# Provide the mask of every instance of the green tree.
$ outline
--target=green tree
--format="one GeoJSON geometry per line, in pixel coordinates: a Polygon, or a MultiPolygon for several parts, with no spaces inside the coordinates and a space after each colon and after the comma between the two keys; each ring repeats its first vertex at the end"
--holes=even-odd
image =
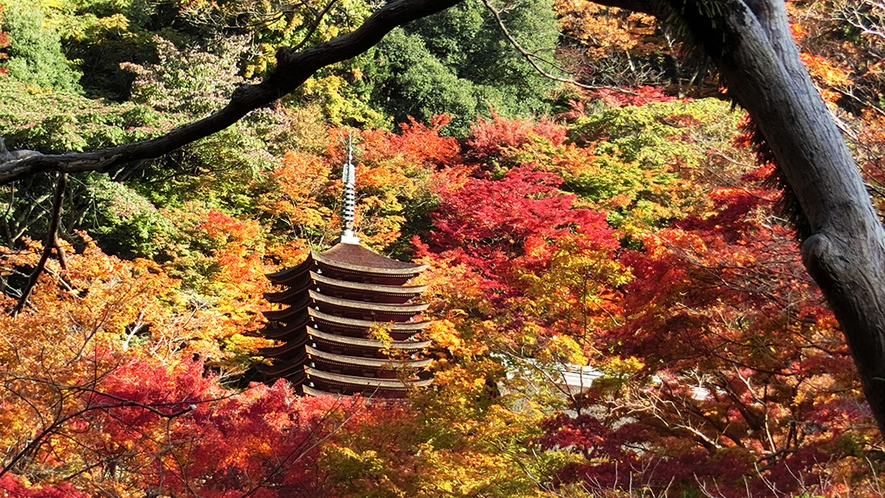
{"type": "Polygon", "coordinates": [[[9,57],[4,64],[9,76],[15,79],[40,88],[50,90],[79,92],[81,89],[78,82],[81,75],[72,68],[62,51],[60,36],[56,30],[47,26],[43,10],[39,5],[35,6],[29,2],[7,1],[4,6],[3,28],[8,34],[10,45],[8,52],[9,57]]]}
{"type": "MultiPolygon", "coordinates": [[[[417,21],[394,31],[380,43],[371,58],[374,64],[367,69],[367,77],[374,80],[373,103],[392,115],[399,122],[410,116],[425,122],[442,113],[452,114],[453,119],[448,128],[449,133],[464,136],[477,115],[490,116],[492,110],[506,117],[546,114],[551,108],[552,93],[558,84],[539,74],[513,47],[498,28],[491,12],[479,1],[460,4],[435,16],[417,21]]],[[[508,5],[502,17],[514,39],[530,51],[551,61],[559,35],[559,27],[549,0],[527,0],[508,5]]],[[[505,8],[495,3],[494,8],[505,8]]]]}

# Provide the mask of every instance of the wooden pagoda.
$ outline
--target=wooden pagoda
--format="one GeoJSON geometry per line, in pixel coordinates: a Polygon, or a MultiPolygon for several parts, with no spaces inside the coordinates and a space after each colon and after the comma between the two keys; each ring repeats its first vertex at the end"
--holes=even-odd
{"type": "Polygon", "coordinates": [[[305,395],[339,394],[344,395],[360,394],[388,398],[404,397],[410,388],[428,386],[432,380],[425,369],[431,361],[422,355],[431,342],[414,337],[430,323],[415,319],[428,305],[413,302],[426,288],[407,284],[427,266],[395,260],[375,253],[361,246],[353,232],[354,192],[352,159],[344,167],[345,188],[343,213],[344,229],[340,242],[324,252],[312,252],[300,265],[268,275],[270,282],[286,290],[265,295],[269,301],[285,306],[279,310],[264,312],[269,324],[262,330],[262,336],[280,342],[278,346],[260,349],[260,353],[273,360],[272,365],[260,367],[259,371],[267,380],[286,378],[305,395]],[[373,332],[383,330],[389,337],[382,341],[373,332]]]}

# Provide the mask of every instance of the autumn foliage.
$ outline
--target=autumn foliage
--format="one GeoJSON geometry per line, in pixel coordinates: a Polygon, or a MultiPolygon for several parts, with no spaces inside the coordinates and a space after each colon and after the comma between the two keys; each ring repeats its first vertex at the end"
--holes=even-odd
{"type": "MultiPolygon", "coordinates": [[[[35,200],[51,188],[51,177],[3,188],[5,244],[0,251],[0,495],[17,497],[156,496],[256,497],[371,496],[877,496],[884,454],[835,319],[803,269],[768,164],[758,167],[742,114],[720,100],[686,97],[690,68],[699,89],[712,83],[699,67],[678,66],[674,84],[659,85],[664,60],[677,66],[677,49],[649,16],[563,0],[555,2],[565,34],[562,59],[592,57],[599,67],[576,66],[580,78],[606,85],[561,95],[555,117],[514,117],[490,108],[488,117],[454,116],[472,124],[463,136],[451,136],[451,115],[378,128],[384,117],[367,107],[363,80],[379,76],[350,66],[336,68],[305,85],[300,105],[258,110],[235,131],[154,163],[73,183],[57,250],[20,313],[13,311],[44,247],[36,240],[47,216],[35,200]],[[329,247],[340,234],[340,169],[352,141],[357,180],[356,229],[363,243],[379,253],[422,261],[431,267],[413,284],[426,285],[434,385],[401,403],[295,396],[284,380],[271,385],[250,382],[259,354],[269,272],[301,262],[311,250],[329,247]],[[623,57],[636,63],[631,72],[612,72],[623,57]]],[[[833,28],[833,21],[805,4],[790,4],[794,35],[823,96],[854,137],[854,151],[880,207],[885,206],[885,126],[881,114],[881,63],[868,59],[882,44],[865,32],[853,41],[833,28]],[[864,62],[852,67],[841,48],[864,62]]],[[[150,110],[200,104],[173,96],[207,80],[215,97],[240,79],[234,60],[248,42],[232,38],[209,54],[157,41],[159,53],[176,67],[133,63],[141,106],[107,114],[138,134],[167,125],[150,110]]],[[[68,116],[38,120],[15,136],[60,147],[96,140],[120,141],[87,106],[68,116]]],[[[262,72],[274,45],[305,31],[296,18],[263,18],[246,71],[262,72]]],[[[198,2],[178,5],[184,15],[202,7],[229,21],[258,13],[267,6],[198,2]]],[[[114,41],[121,18],[86,18],[87,27],[114,41]]],[[[368,13],[362,3],[346,2],[338,14],[348,24],[368,13]]],[[[313,36],[328,40],[339,27],[324,22],[313,36]]]]}
{"type": "Polygon", "coordinates": [[[798,256],[791,250],[792,232],[771,221],[772,192],[761,189],[718,189],[711,194],[717,211],[704,219],[688,217],[644,240],[644,251],[624,253],[622,260],[636,278],[624,288],[625,323],[605,331],[605,342],[622,361],[611,363],[613,378],[594,387],[580,401],[578,418],[560,417],[548,421],[550,432],[539,440],[546,447],[575,447],[587,460],[563,469],[561,477],[564,481],[585,480],[606,488],[613,486],[618,475],[629,475],[648,487],[673,490],[716,489],[728,496],[742,496],[749,488],[754,494],[795,493],[821,479],[821,468],[835,473],[826,478],[852,482],[845,463],[863,464],[858,444],[875,435],[851,366],[851,357],[839,337],[832,314],[821,306],[822,300],[799,268],[798,256]],[[826,466],[837,460],[845,471],[826,466]],[[628,449],[640,443],[649,452],[628,449]]]}
{"type": "MultiPolygon", "coordinates": [[[[7,58],[9,57],[5,52],[10,45],[8,34],[0,30],[0,60],[7,58]]],[[[4,68],[0,68],[0,77],[8,75],[8,69],[4,68]]],[[[0,7],[0,27],[3,23],[3,10],[1,5],[0,7]]]]}
{"type": "MultiPolygon", "coordinates": [[[[105,254],[85,232],[66,248],[66,265],[52,259],[22,314],[0,314],[6,335],[2,347],[3,492],[15,496],[139,495],[262,496],[464,495],[527,496],[578,492],[716,493],[720,496],[787,494],[816,490],[824,495],[874,487],[876,434],[834,319],[799,264],[791,229],[779,218],[778,193],[763,183],[768,170],[742,167],[735,158],[752,158],[752,151],[739,139],[738,116],[723,123],[714,104],[661,99],[653,103],[607,107],[603,115],[576,108],[567,122],[480,119],[464,142],[443,136],[445,116],[427,126],[413,121],[395,132],[328,129],[325,151],[287,150],[271,172],[240,187],[260,194],[251,208],[237,211],[196,199],[163,208],[172,228],[155,235],[156,260],[127,260],[105,254]],[[295,397],[283,381],[267,386],[241,380],[256,356],[267,270],[299,262],[313,244],[325,245],[339,229],[337,167],[343,160],[341,140],[353,135],[360,182],[357,221],[363,240],[378,250],[397,251],[432,265],[422,281],[430,287],[435,386],[403,404],[295,397]],[[596,373],[584,385],[565,384],[563,375],[591,365],[596,373]],[[707,133],[683,144],[687,126],[701,127],[707,133]]],[[[3,250],[1,272],[9,311],[24,276],[40,256],[39,242],[3,250]]]]}

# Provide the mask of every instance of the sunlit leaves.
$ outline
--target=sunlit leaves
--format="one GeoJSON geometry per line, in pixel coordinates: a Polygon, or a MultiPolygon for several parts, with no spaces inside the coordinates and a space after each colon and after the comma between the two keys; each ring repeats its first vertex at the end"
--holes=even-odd
{"type": "Polygon", "coordinates": [[[80,75],[72,68],[62,52],[61,39],[55,27],[45,22],[44,8],[38,4],[34,4],[30,2],[6,1],[2,20],[8,46],[7,52],[8,58],[3,58],[4,73],[14,79],[26,84],[37,92],[50,92],[54,90],[76,93],[81,91],[78,81],[80,75]]]}
{"type": "Polygon", "coordinates": [[[661,62],[666,56],[673,57],[673,40],[657,26],[657,21],[649,15],[578,0],[556,0],[554,6],[563,29],[565,42],[561,48],[561,59],[567,63],[580,81],[597,85],[636,86],[662,82],[665,77],[661,62]]]}
{"type": "Polygon", "coordinates": [[[802,485],[795,472],[813,475],[823,455],[851,461],[853,456],[832,446],[846,433],[868,425],[869,412],[855,409],[860,395],[849,357],[834,326],[832,315],[820,306],[821,299],[800,269],[792,244],[792,235],[771,213],[771,193],[763,189],[724,189],[710,193],[717,210],[711,217],[689,217],[644,238],[642,252],[626,252],[621,261],[630,267],[636,279],[623,287],[624,323],[600,333],[605,339],[598,344],[624,359],[604,364],[608,379],[597,381],[578,406],[591,407],[599,416],[551,419],[551,432],[541,440],[547,448],[572,444],[585,455],[585,463],[563,469],[563,478],[594,481],[606,488],[618,486],[613,478],[617,472],[629,472],[652,489],[696,489],[715,485],[726,495],[741,496],[747,487],[760,491],[773,481],[782,490],[798,489],[802,485]],[[667,468],[666,479],[647,470],[651,468],[667,468]],[[769,461],[769,471],[760,474],[759,461],[769,461]],[[654,452],[636,451],[633,446],[639,442],[654,452]],[[836,403],[844,408],[830,411],[828,403],[836,403]]]}
{"type": "Polygon", "coordinates": [[[183,113],[193,116],[201,116],[220,107],[226,102],[234,86],[243,82],[238,73],[237,64],[240,54],[245,48],[245,40],[234,38],[216,41],[213,52],[199,50],[180,51],[170,42],[161,38],[155,40],[160,63],[140,65],[129,63],[123,65],[124,69],[135,74],[136,78],[132,86],[132,101],[152,108],[160,112],[183,113]]]}
{"type": "Polygon", "coordinates": [[[579,117],[571,129],[571,136],[579,143],[586,143],[595,156],[588,169],[571,180],[574,189],[609,212],[609,221],[632,234],[664,224],[693,212],[704,212],[706,202],[699,184],[712,170],[720,177],[715,181],[735,181],[734,170],[740,167],[741,158],[736,159],[730,141],[740,114],[729,111],[726,104],[709,100],[650,104],[637,107],[609,108],[600,113],[579,117]]]}
{"type": "MultiPolygon", "coordinates": [[[[308,461],[316,457],[317,444],[361,408],[356,404],[338,404],[331,400],[297,400],[283,381],[272,387],[254,386],[241,393],[227,392],[196,357],[218,357],[218,334],[227,325],[213,311],[189,307],[177,290],[178,283],[166,276],[156,264],[143,260],[128,262],[104,255],[88,240],[84,253],[68,255],[66,270],[53,264],[33,293],[30,308],[16,317],[0,313],[5,338],[1,346],[0,397],[4,470],[46,481],[39,486],[5,476],[0,490],[29,489],[29,496],[55,496],[53,482],[65,480],[90,494],[112,490],[119,496],[136,496],[152,488],[161,494],[180,494],[190,490],[208,496],[261,491],[260,496],[292,496],[292,492],[309,492],[317,483],[308,461]]],[[[205,232],[233,243],[248,233],[248,227],[217,214],[211,215],[205,232]]],[[[0,259],[0,278],[9,279],[34,262],[36,246],[30,251],[4,250],[0,259]]]]}
{"type": "Polygon", "coordinates": [[[592,3],[570,0],[557,0],[555,9],[562,14],[560,21],[566,33],[584,46],[589,57],[593,59],[600,59],[618,52],[630,52],[641,53],[655,50],[657,46],[653,44],[646,44],[645,40],[653,35],[656,22],[654,18],[646,14],[629,12],[622,9],[607,7],[592,3]]]}
{"type": "Polygon", "coordinates": [[[318,157],[303,153],[297,153],[290,151],[285,154],[281,165],[274,169],[271,175],[273,183],[268,192],[261,201],[260,208],[285,224],[291,232],[305,239],[322,228],[331,216],[331,211],[320,203],[322,196],[326,195],[330,167],[326,161],[318,157]]]}

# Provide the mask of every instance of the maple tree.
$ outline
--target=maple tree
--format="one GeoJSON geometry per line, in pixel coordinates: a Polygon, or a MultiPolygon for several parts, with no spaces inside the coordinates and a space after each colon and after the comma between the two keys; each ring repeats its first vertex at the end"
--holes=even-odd
{"type": "MultiPolygon", "coordinates": [[[[430,331],[436,342],[447,350],[436,371],[445,384],[475,379],[474,389],[489,389],[489,374],[517,395],[554,408],[564,397],[570,410],[548,419],[535,440],[560,467],[550,486],[625,493],[630,485],[655,492],[715,492],[729,496],[744,496],[748,485],[753,493],[790,493],[809,488],[835,494],[849,486],[873,490],[875,470],[865,460],[878,449],[872,416],[863,403],[848,351],[840,339],[836,321],[797,264],[792,232],[777,215],[778,193],[760,184],[771,172],[767,167],[749,172],[733,158],[746,158],[747,135],[739,135],[734,116],[730,135],[716,137],[715,155],[693,168],[691,189],[720,184],[708,195],[697,193],[691,209],[662,228],[653,224],[631,229],[636,244],[631,251],[599,241],[620,236],[603,222],[597,235],[583,234],[575,217],[563,215],[587,198],[570,196],[556,189],[569,184],[551,170],[568,176],[587,155],[580,146],[543,157],[552,139],[530,138],[531,122],[480,121],[475,150],[465,149],[465,157],[482,159],[474,170],[452,169],[441,198],[429,244],[420,244],[422,253],[442,268],[432,289],[445,301],[436,309],[445,319],[430,331]],[[585,393],[554,385],[561,372],[589,362],[604,374],[585,393]],[[543,207],[564,202],[553,222],[543,207]],[[483,367],[480,358],[492,352],[495,360],[483,367]],[[505,366],[508,381],[493,372],[505,366]]],[[[618,126],[622,117],[611,114],[600,120],[603,126],[618,126]]],[[[669,120],[683,116],[681,106],[671,106],[669,120]]],[[[610,200],[605,195],[584,193],[601,204],[610,200]]],[[[618,163],[606,162],[596,165],[601,174],[618,163]]],[[[674,153],[683,161],[693,160],[686,150],[674,153]]],[[[650,128],[649,138],[669,131],[650,128]]],[[[653,174],[665,178],[670,174],[664,168],[653,174]]],[[[506,409],[508,396],[496,400],[506,409]]],[[[554,140],[562,134],[544,132],[554,140]]]]}
{"type": "MultiPolygon", "coordinates": [[[[90,495],[112,492],[120,496],[135,496],[147,491],[162,494],[198,493],[218,497],[234,491],[261,496],[312,496],[321,482],[314,465],[321,442],[331,436],[339,426],[363,411],[359,400],[343,404],[330,399],[297,399],[283,381],[273,386],[254,385],[239,393],[222,388],[218,375],[207,374],[205,362],[193,358],[210,358],[219,354],[218,332],[225,322],[210,310],[186,309],[176,292],[177,282],[148,260],[129,262],[102,254],[89,240],[83,253],[71,253],[63,270],[53,263],[33,294],[30,309],[14,317],[4,311],[0,316],[7,338],[0,349],[3,362],[1,400],[3,429],[2,490],[27,496],[60,496],[84,491],[90,495]]],[[[18,272],[39,259],[39,244],[25,250],[3,252],[1,270],[8,294],[18,272]]]]}
{"type": "MultiPolygon", "coordinates": [[[[824,114],[778,126],[775,110],[808,108],[817,93],[838,120],[878,206],[882,201],[881,20],[876,5],[834,1],[786,5],[792,24],[769,2],[681,2],[617,1],[622,10],[585,2],[555,2],[567,35],[557,57],[585,83],[632,85],[552,94],[518,85],[525,104],[561,112],[554,116],[515,119],[482,78],[524,74],[470,61],[494,61],[504,39],[487,28],[472,46],[470,30],[494,14],[476,4],[407,26],[378,47],[368,48],[391,26],[449,5],[403,0],[373,11],[368,2],[299,3],[275,12],[265,2],[196,2],[148,7],[122,0],[119,13],[104,2],[54,3],[42,12],[50,22],[26,28],[52,42],[37,56],[57,61],[59,37],[68,56],[95,70],[78,80],[86,96],[34,90],[19,73],[0,77],[0,130],[15,148],[85,154],[60,157],[1,150],[5,179],[70,160],[92,172],[69,179],[57,237],[44,247],[32,241],[51,225],[56,176],[42,173],[5,186],[0,280],[6,309],[23,306],[21,313],[3,313],[3,427],[0,490],[25,496],[128,495],[541,496],[596,494],[824,495],[875,494],[882,446],[840,333],[856,330],[838,322],[802,270],[777,192],[758,183],[773,172],[812,171],[783,145],[826,143],[777,134],[829,121],[824,114]],[[339,231],[338,174],[348,134],[353,136],[359,182],[357,221],[362,240],[375,250],[427,261],[435,385],[401,405],[294,398],[284,385],[256,386],[230,376],[255,362],[267,270],[299,263],[309,249],[329,244],[339,231]],[[678,58],[688,32],[729,78],[720,83],[755,119],[733,143],[740,114],[718,99],[681,99],[692,84],[712,89],[704,63],[678,58]],[[755,59],[745,53],[761,17],[763,42],[780,47],[772,67],[790,67],[789,77],[758,91],[744,71],[755,59]],[[798,60],[811,72],[799,102],[755,107],[772,87],[790,93],[803,73],[798,60]],[[259,103],[236,127],[156,160],[140,161],[232,121],[259,103]],[[397,110],[415,109],[416,117],[390,128],[386,96],[397,110]],[[387,59],[413,71],[395,82],[383,64],[387,59]],[[577,385],[565,385],[563,374],[583,374],[590,364],[597,371],[577,385]],[[208,116],[207,120],[162,139],[164,131],[208,116]],[[87,151],[120,145],[118,160],[87,151]],[[317,67],[369,48],[369,53],[339,65],[317,67]],[[800,44],[795,58],[786,57],[785,35],[800,44]],[[778,171],[755,129],[764,135],[783,169],[778,171]],[[29,300],[21,297],[30,275],[38,277],[29,300]],[[754,146],[763,168],[750,172],[754,146]],[[97,93],[128,102],[95,101],[97,93]],[[76,234],[84,226],[96,240],[76,234]]],[[[532,28],[525,11],[552,16],[543,1],[500,12],[520,42],[532,28]]],[[[805,196],[807,225],[798,224],[800,239],[819,229],[834,235],[805,196]]]]}
{"type": "MultiPolygon", "coordinates": [[[[653,16],[624,9],[614,8],[590,2],[570,0],[557,0],[554,4],[554,10],[559,14],[565,40],[560,46],[561,59],[565,61],[578,81],[585,85],[598,87],[602,90],[614,87],[633,88],[642,86],[663,84],[671,79],[661,61],[668,59],[672,62],[676,61],[675,38],[668,32],[661,33],[659,23],[653,16]]],[[[677,84],[681,75],[676,75],[677,84]]]]}
{"type": "Polygon", "coordinates": [[[729,96],[746,109],[754,121],[764,161],[777,162],[779,175],[794,207],[804,254],[803,262],[822,289],[841,324],[865,387],[865,393],[881,425],[885,423],[885,390],[876,379],[883,378],[882,366],[882,311],[875,308],[882,285],[871,282],[870,275],[882,275],[882,240],[885,235],[848,149],[811,79],[801,62],[790,31],[784,5],[774,0],[750,4],[736,0],[716,3],[712,10],[706,2],[673,2],[615,1],[603,3],[653,14],[660,18],[672,20],[714,61],[727,81],[729,96]]]}
{"type": "MultiPolygon", "coordinates": [[[[418,255],[433,266],[424,277],[435,322],[427,332],[434,341],[436,387],[413,396],[411,405],[333,406],[330,399],[296,401],[282,384],[234,393],[221,388],[213,372],[234,352],[243,366],[256,344],[250,336],[269,261],[297,264],[311,242],[283,242],[279,226],[297,228],[308,238],[335,231],[335,219],[318,221],[336,207],[334,171],[344,156],[334,145],[346,130],[330,129],[327,153],[285,152],[274,174],[245,188],[274,193],[258,201],[255,219],[194,200],[164,208],[177,236],[155,241],[164,263],[129,262],[104,255],[93,243],[81,254],[70,248],[68,271],[52,260],[30,303],[35,309],[7,322],[23,359],[46,358],[40,326],[72,315],[84,300],[57,290],[73,281],[92,289],[90,311],[107,319],[86,350],[102,344],[101,353],[83,356],[76,368],[45,375],[40,382],[57,390],[26,390],[20,371],[7,372],[37,411],[16,402],[7,404],[22,433],[44,435],[25,453],[27,436],[17,439],[20,458],[6,486],[30,486],[37,494],[63,480],[86,492],[112,485],[123,495],[147,489],[222,495],[227,492],[331,494],[336,496],[461,494],[536,495],[582,489],[619,490],[613,472],[655,492],[717,488],[723,493],[799,490],[813,479],[871,484],[864,458],[876,452],[875,436],[832,315],[823,308],[789,250],[792,235],[770,210],[777,193],[761,188],[738,188],[764,178],[764,168],[741,179],[742,166],[716,157],[745,157],[728,143],[748,144],[732,118],[699,134],[698,148],[716,153],[705,159],[690,147],[635,161],[650,184],[680,181],[693,201],[674,219],[632,225],[630,240],[610,222],[615,199],[631,189],[574,189],[590,164],[598,177],[615,179],[621,160],[598,161],[601,144],[634,135],[652,143],[685,129],[657,124],[690,122],[684,103],[664,102],[647,118],[632,108],[597,116],[594,127],[608,132],[592,135],[582,114],[569,125],[498,118],[478,121],[471,138],[462,144],[440,135],[441,119],[428,126],[410,122],[396,134],[381,130],[357,133],[358,155],[369,188],[360,206],[365,226],[392,226],[407,202],[423,205],[430,227],[416,243],[418,255]],[[561,385],[560,374],[591,363],[604,375],[578,390],[561,385]],[[105,303],[124,303],[114,295],[126,288],[142,289],[132,303],[109,311],[105,303]],[[39,423],[36,413],[63,407],[58,423],[39,423]],[[679,176],[654,164],[670,164],[674,156],[684,165],[679,176]],[[200,295],[188,294],[170,274],[183,278],[200,295]],[[634,445],[655,448],[655,454],[631,450],[634,445]],[[274,458],[292,465],[267,466],[274,458]],[[715,182],[727,184],[703,195],[715,182]],[[51,392],[79,394],[61,399],[51,392]]],[[[34,243],[29,251],[7,251],[7,294],[21,284],[18,276],[41,255],[34,243]]],[[[626,142],[616,154],[643,153],[626,142]]]]}
{"type": "Polygon", "coordinates": [[[865,445],[875,440],[871,414],[862,402],[848,351],[839,338],[835,320],[797,264],[798,254],[790,248],[793,234],[773,217],[771,210],[776,194],[768,189],[723,189],[712,192],[715,213],[704,218],[689,217],[644,238],[643,252],[627,252],[621,257],[635,278],[623,289],[624,323],[600,333],[601,345],[617,356],[600,362],[609,377],[597,382],[575,406],[577,417],[560,416],[547,421],[549,433],[539,440],[546,447],[573,447],[586,459],[562,470],[563,481],[583,481],[603,489],[618,488],[628,482],[615,476],[633,475],[634,484],[660,490],[713,489],[726,496],[745,496],[747,488],[754,494],[799,492],[803,487],[820,484],[820,466],[826,462],[830,478],[849,486],[863,486],[865,445]],[[655,451],[636,451],[635,443],[655,451]]]}
{"type": "MultiPolygon", "coordinates": [[[[805,263],[824,290],[843,325],[875,413],[885,422],[885,414],[875,379],[884,377],[877,369],[881,352],[861,345],[878,342],[880,310],[857,311],[874,301],[860,297],[865,292],[875,295],[877,286],[864,285],[878,260],[866,256],[877,251],[856,251],[863,245],[874,247],[883,235],[854,164],[829,115],[800,60],[789,31],[784,6],[770,2],[764,4],[765,12],[735,0],[724,10],[708,10],[703,3],[649,4],[641,1],[609,2],[617,6],[650,13],[681,26],[717,64],[729,82],[730,95],[747,108],[755,119],[760,138],[764,138],[799,204],[801,235],[807,238],[805,263]],[[844,259],[853,263],[841,271],[829,262],[837,248],[852,254],[844,259]],[[808,167],[817,167],[817,174],[832,181],[803,183],[808,167]],[[828,209],[849,204],[859,206],[835,220],[828,209]],[[821,153],[813,157],[805,156],[809,143],[821,146],[821,153]],[[849,244],[834,244],[847,232],[859,239],[849,244]],[[779,61],[779,65],[758,65],[759,60],[766,57],[779,61]],[[769,72],[764,78],[748,70],[759,66],[769,72]],[[802,120],[793,119],[796,112],[816,117],[802,120]],[[819,228],[824,226],[834,234],[825,235],[819,228]],[[840,289],[864,289],[845,294],[840,289]],[[807,125],[801,128],[788,126],[797,122],[807,125]],[[804,229],[807,225],[818,231],[812,234],[804,229]],[[714,33],[727,34],[721,41],[714,33]]],[[[354,56],[376,44],[384,34],[397,25],[443,10],[459,2],[429,5],[415,0],[402,0],[403,8],[386,6],[368,18],[362,26],[350,34],[317,46],[326,48],[295,53],[285,50],[278,52],[278,66],[262,85],[241,86],[232,102],[213,115],[153,140],[84,155],[36,156],[10,162],[5,168],[4,183],[44,167],[67,172],[90,171],[141,158],[151,158],[230,126],[252,110],[298,88],[312,73],[328,64],[354,56]],[[308,63],[316,57],[316,64],[308,63]]]]}

